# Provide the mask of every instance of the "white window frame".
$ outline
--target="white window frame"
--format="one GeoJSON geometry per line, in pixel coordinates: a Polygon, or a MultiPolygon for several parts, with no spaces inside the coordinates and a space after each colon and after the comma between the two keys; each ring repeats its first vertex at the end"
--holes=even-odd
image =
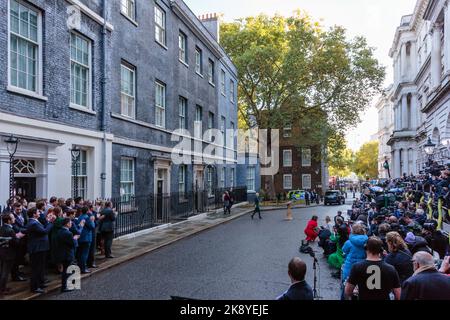
{"type": "Polygon", "coordinates": [[[208,59],[208,80],[210,84],[214,86],[215,84],[215,65],[214,61],[213,61],[210,59],[208,59]]]}
{"type": "Polygon", "coordinates": [[[159,81],[155,81],[155,125],[160,128],[165,128],[166,126],[166,118],[165,114],[166,110],[166,85],[163,83],[159,81]],[[162,95],[161,93],[162,100],[162,104],[158,104],[157,97],[158,88],[162,88],[162,95]],[[158,111],[161,112],[162,117],[161,122],[160,124],[159,122],[158,111]]]}
{"type": "Polygon", "coordinates": [[[187,65],[188,63],[187,44],[187,36],[181,30],[179,33],[179,56],[179,60],[183,63],[187,65]]]}
{"type": "Polygon", "coordinates": [[[225,146],[226,146],[226,118],[223,116],[221,116],[220,130],[222,135],[222,145],[225,146]]]}
{"type": "Polygon", "coordinates": [[[179,96],[179,129],[187,129],[186,113],[187,109],[187,99],[181,96],[179,96]]]}
{"type": "Polygon", "coordinates": [[[203,76],[203,53],[201,49],[197,47],[196,46],[195,55],[195,70],[198,75],[203,76]]]}
{"type": "Polygon", "coordinates": [[[202,139],[203,137],[203,109],[201,106],[197,105],[196,106],[195,112],[194,129],[194,137],[198,139],[202,139]],[[197,131],[198,129],[199,131],[199,132],[197,131]]]}
{"type": "Polygon", "coordinates": [[[235,101],[235,84],[234,80],[230,79],[230,100],[234,105],[235,101]]]}
{"type": "Polygon", "coordinates": [[[224,70],[222,68],[221,70],[221,91],[222,95],[226,96],[226,83],[225,85],[226,78],[226,74],[224,70]]]}
{"type": "Polygon", "coordinates": [[[293,181],[292,180],[293,177],[292,174],[284,174],[283,177],[283,189],[286,190],[292,190],[293,181]],[[288,181],[287,177],[288,178],[290,179],[290,184],[287,183],[288,181]]]}
{"type": "Polygon", "coordinates": [[[287,149],[283,150],[283,167],[292,167],[292,150],[290,149],[287,149]]]}
{"type": "Polygon", "coordinates": [[[288,138],[292,137],[292,125],[290,123],[286,123],[283,129],[283,136],[284,138],[288,138]]]}
{"type": "Polygon", "coordinates": [[[122,115],[129,118],[135,119],[136,117],[136,68],[123,62],[121,64],[121,115],[122,115]],[[132,96],[127,93],[123,92],[122,87],[122,68],[126,69],[126,70],[131,72],[133,76],[133,96],[132,96]],[[127,97],[128,98],[132,98],[133,102],[132,109],[132,115],[126,114],[124,112],[122,101],[122,97],[123,95],[127,97]]]}
{"type": "Polygon", "coordinates": [[[252,166],[248,167],[247,168],[247,172],[246,181],[247,187],[249,191],[257,191],[253,189],[256,189],[256,180],[255,171],[256,173],[255,167],[252,166]]]}
{"type": "Polygon", "coordinates": [[[179,166],[178,179],[178,188],[179,198],[182,199],[186,199],[186,184],[187,170],[187,166],[185,165],[181,165],[179,166]]]}
{"type": "Polygon", "coordinates": [[[312,163],[311,157],[312,159],[312,153],[310,148],[302,148],[302,167],[311,167],[312,163]],[[306,154],[309,154],[309,160],[306,156],[306,154]]]}
{"type": "MultiPolygon", "coordinates": [[[[70,36],[74,35],[86,41],[88,45],[88,59],[89,65],[84,65],[81,63],[72,59],[70,56],[70,81],[72,87],[72,64],[73,63],[77,64],[89,70],[88,74],[87,93],[87,106],[80,105],[72,101],[72,88],[71,86],[70,95],[70,100],[71,98],[70,104],[76,108],[84,108],[88,110],[92,110],[92,41],[84,36],[76,32],[71,32],[70,36]]],[[[71,49],[71,41],[70,43],[70,51],[71,49]]]]}
{"type": "Polygon", "coordinates": [[[220,188],[225,188],[225,182],[226,172],[226,168],[224,167],[222,167],[220,177],[220,188]]]}
{"type": "Polygon", "coordinates": [[[165,47],[166,47],[167,40],[166,27],[166,12],[161,8],[157,5],[155,5],[155,14],[154,18],[155,26],[155,41],[165,47]],[[157,18],[158,12],[162,13],[161,14],[162,21],[162,25],[158,23],[157,18]],[[162,32],[163,39],[162,40],[158,39],[158,31],[162,32]]]}
{"type": "Polygon", "coordinates": [[[213,195],[213,169],[210,167],[208,167],[206,171],[207,177],[207,189],[208,197],[212,197],[213,195]]]}
{"type": "MultiPolygon", "coordinates": [[[[77,174],[78,186],[77,194],[84,199],[88,199],[88,154],[87,150],[81,149],[78,160],[78,170],[77,174]]],[[[74,167],[72,167],[72,176],[71,183],[72,197],[76,197],[74,193],[73,195],[75,178],[74,171],[74,167]]]]}
{"type": "Polygon", "coordinates": [[[25,2],[21,0],[8,0],[7,5],[7,26],[8,34],[7,45],[8,67],[8,87],[13,88],[14,91],[28,95],[33,96],[37,96],[43,98],[43,62],[42,23],[42,12],[25,2]],[[28,90],[28,89],[13,85],[11,79],[11,35],[14,35],[25,40],[37,45],[36,79],[35,87],[35,91],[28,90]],[[11,29],[11,1],[14,1],[23,6],[36,13],[37,13],[37,43],[30,39],[25,38],[19,34],[13,33],[11,29]]]}
{"type": "Polygon", "coordinates": [[[305,190],[311,190],[312,188],[312,178],[311,174],[302,174],[302,189],[305,190]],[[309,178],[309,187],[306,185],[305,184],[305,178],[309,178]]]}
{"type": "Polygon", "coordinates": [[[234,187],[235,185],[235,168],[231,168],[230,171],[230,187],[234,187]]]}
{"type": "Polygon", "coordinates": [[[135,0],[121,0],[121,4],[120,5],[121,9],[120,10],[122,14],[133,21],[136,21],[136,6],[135,0]],[[128,12],[130,9],[130,4],[132,8],[131,13],[132,16],[130,16],[130,12],[128,12]],[[126,8],[126,12],[125,10],[126,8]]]}
{"type": "Polygon", "coordinates": [[[206,135],[208,136],[207,138],[209,142],[212,142],[213,133],[212,131],[214,128],[214,113],[210,112],[208,112],[208,125],[207,129],[209,133],[209,134],[206,135]]]}
{"type": "Polygon", "coordinates": [[[124,201],[128,201],[131,199],[128,199],[135,196],[135,158],[127,157],[121,157],[120,170],[120,181],[121,197],[124,201]],[[122,171],[123,167],[122,165],[124,161],[127,161],[129,165],[131,162],[131,171],[128,167],[127,170],[132,172],[132,179],[127,181],[123,180],[122,179],[122,171]],[[122,187],[123,184],[127,184],[131,185],[131,193],[126,195],[127,194],[122,194],[122,190],[126,190],[122,187]],[[126,197],[129,196],[129,198],[126,197]]]}

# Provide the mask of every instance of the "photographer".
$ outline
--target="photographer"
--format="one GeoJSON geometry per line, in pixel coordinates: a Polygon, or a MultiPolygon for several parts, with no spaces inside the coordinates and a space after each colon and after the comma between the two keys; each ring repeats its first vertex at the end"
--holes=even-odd
{"type": "Polygon", "coordinates": [[[431,249],[439,254],[440,259],[444,258],[446,254],[449,242],[447,237],[443,233],[443,232],[437,229],[437,222],[434,220],[427,220],[424,224],[423,233],[423,237],[427,242],[428,245],[431,249]]]}

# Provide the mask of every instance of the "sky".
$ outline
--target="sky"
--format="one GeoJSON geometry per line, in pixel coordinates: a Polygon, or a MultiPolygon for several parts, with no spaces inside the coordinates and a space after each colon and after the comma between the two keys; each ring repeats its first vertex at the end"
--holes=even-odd
{"type": "MultiPolygon", "coordinates": [[[[270,15],[277,13],[284,15],[291,15],[294,10],[301,9],[307,12],[324,26],[340,25],[346,28],[350,37],[361,35],[366,37],[370,46],[376,48],[375,55],[382,65],[386,66],[387,75],[385,83],[386,88],[393,80],[392,61],[388,54],[391,47],[396,29],[399,25],[402,16],[412,14],[417,0],[184,0],[194,13],[198,15],[209,13],[223,13],[225,21],[229,22],[235,19],[264,13],[270,15]]],[[[362,122],[347,135],[348,146],[355,151],[364,143],[371,140],[371,137],[378,131],[377,110],[372,106],[362,117],[362,122]]]]}

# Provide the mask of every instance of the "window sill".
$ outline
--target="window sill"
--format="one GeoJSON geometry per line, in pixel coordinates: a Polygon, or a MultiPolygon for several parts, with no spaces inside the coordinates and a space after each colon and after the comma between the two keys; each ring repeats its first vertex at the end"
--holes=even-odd
{"type": "Polygon", "coordinates": [[[216,87],[215,84],[209,81],[209,85],[210,85],[215,88],[216,87]]]}
{"type": "Polygon", "coordinates": [[[133,19],[131,18],[121,11],[122,12],[120,12],[123,17],[124,17],[130,22],[137,27],[138,27],[138,23],[133,19]]]}
{"type": "Polygon", "coordinates": [[[48,97],[44,96],[41,95],[31,91],[24,89],[8,85],[7,87],[7,91],[30,97],[36,99],[44,101],[48,101],[48,97]]]}
{"type": "Polygon", "coordinates": [[[221,95],[226,98],[226,94],[222,92],[221,91],[221,95]]]}
{"type": "Polygon", "coordinates": [[[163,48],[168,51],[168,47],[162,43],[157,40],[155,40],[156,43],[163,48]]]}
{"type": "Polygon", "coordinates": [[[98,114],[96,112],[85,107],[79,106],[74,104],[70,104],[69,108],[75,110],[86,113],[93,115],[94,115],[98,114]]]}
{"type": "Polygon", "coordinates": [[[179,62],[183,64],[186,68],[189,68],[189,65],[184,61],[180,59],[179,58],[179,62]]]}
{"type": "Polygon", "coordinates": [[[200,72],[199,74],[196,70],[196,74],[202,78],[204,78],[204,77],[200,72]]]}

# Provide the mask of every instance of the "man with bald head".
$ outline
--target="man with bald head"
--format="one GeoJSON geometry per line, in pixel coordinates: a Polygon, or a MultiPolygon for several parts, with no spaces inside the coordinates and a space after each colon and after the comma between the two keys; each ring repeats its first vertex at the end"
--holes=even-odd
{"type": "Polygon", "coordinates": [[[284,294],[277,298],[277,300],[313,300],[313,292],[311,288],[307,283],[305,279],[307,268],[306,264],[300,258],[296,257],[289,262],[288,268],[288,274],[291,280],[292,285],[290,287],[284,294]]]}
{"type": "Polygon", "coordinates": [[[404,282],[401,294],[401,300],[450,300],[450,277],[447,276],[437,271],[434,263],[434,259],[432,255],[423,251],[418,251],[413,257],[414,275],[404,282]]]}

